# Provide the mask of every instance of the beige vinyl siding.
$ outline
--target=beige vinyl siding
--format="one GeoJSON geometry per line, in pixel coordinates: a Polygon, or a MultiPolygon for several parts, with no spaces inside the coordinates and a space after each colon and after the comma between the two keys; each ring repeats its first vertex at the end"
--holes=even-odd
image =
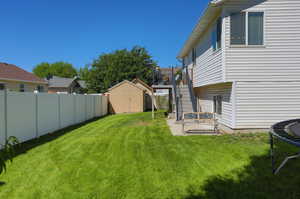
{"type": "Polygon", "coordinates": [[[232,128],[233,128],[233,96],[232,83],[224,83],[220,84],[212,85],[198,88],[194,89],[197,96],[200,109],[199,111],[206,112],[213,112],[213,97],[217,95],[221,95],[222,97],[222,115],[218,115],[218,120],[220,123],[232,128]]]}
{"type": "Polygon", "coordinates": [[[279,121],[297,118],[300,118],[300,81],[298,82],[236,82],[236,128],[240,129],[247,128],[270,128],[271,125],[279,121]]]}
{"type": "Polygon", "coordinates": [[[39,85],[44,87],[44,92],[46,92],[48,91],[48,87],[47,84],[42,84],[26,82],[11,81],[5,80],[1,80],[0,78],[0,83],[4,83],[6,88],[11,91],[14,91],[19,92],[20,90],[20,84],[24,84],[25,93],[26,92],[33,92],[37,89],[37,85],[38,87],[39,85]]]}
{"type": "Polygon", "coordinates": [[[127,83],[125,82],[116,87],[111,89],[110,91],[109,100],[111,112],[116,114],[121,113],[130,113],[143,112],[145,107],[144,106],[144,91],[137,86],[133,85],[133,83],[127,83]]]}
{"type": "Polygon", "coordinates": [[[188,57],[186,59],[189,68],[193,68],[193,83],[195,88],[196,87],[223,82],[222,65],[222,50],[220,49],[214,51],[212,46],[211,39],[213,29],[215,26],[215,22],[213,22],[210,26],[206,32],[201,38],[198,43],[196,47],[196,65],[193,67],[192,58],[192,52],[190,52],[188,57]]]}
{"type": "Polygon", "coordinates": [[[283,81],[287,80],[294,81],[298,81],[300,76],[300,0],[257,0],[253,1],[243,0],[231,0],[224,7],[225,11],[228,15],[232,12],[241,10],[254,11],[265,11],[265,46],[261,47],[230,47],[230,17],[225,17],[226,35],[226,81],[283,81]]]}

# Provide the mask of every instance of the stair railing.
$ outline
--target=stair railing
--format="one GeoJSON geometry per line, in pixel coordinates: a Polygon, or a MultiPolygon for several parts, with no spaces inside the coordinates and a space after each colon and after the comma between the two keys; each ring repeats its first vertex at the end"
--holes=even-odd
{"type": "Polygon", "coordinates": [[[185,67],[186,73],[186,77],[189,91],[190,95],[190,99],[192,103],[192,108],[194,112],[197,112],[197,102],[193,88],[193,83],[189,75],[188,68],[189,67],[185,67]]]}

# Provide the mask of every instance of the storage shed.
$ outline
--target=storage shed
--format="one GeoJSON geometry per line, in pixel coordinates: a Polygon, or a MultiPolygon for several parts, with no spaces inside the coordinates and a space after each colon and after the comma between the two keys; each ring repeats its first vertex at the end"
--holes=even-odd
{"type": "Polygon", "coordinates": [[[109,89],[110,112],[115,114],[122,113],[129,113],[144,112],[146,109],[146,90],[143,88],[139,86],[134,83],[127,80],[125,80],[120,83],[109,89]]]}

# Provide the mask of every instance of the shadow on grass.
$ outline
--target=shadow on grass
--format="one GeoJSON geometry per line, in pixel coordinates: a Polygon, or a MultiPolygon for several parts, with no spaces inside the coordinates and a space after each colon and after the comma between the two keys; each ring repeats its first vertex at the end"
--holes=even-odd
{"type": "Polygon", "coordinates": [[[0,182],[0,187],[6,184],[5,182],[1,181],[0,182]]]}
{"type": "Polygon", "coordinates": [[[108,116],[107,114],[107,116],[94,118],[90,120],[77,124],[64,128],[59,130],[42,136],[35,139],[30,140],[22,143],[17,146],[15,150],[15,154],[14,157],[18,156],[18,155],[26,153],[27,151],[32,149],[36,147],[52,141],[60,137],[73,131],[74,130],[79,128],[87,124],[104,118],[108,116]]]}
{"type": "MultiPolygon", "coordinates": [[[[291,161],[282,169],[278,175],[273,175],[270,162],[270,157],[268,153],[264,155],[251,157],[250,163],[245,168],[238,170],[234,170],[223,176],[215,176],[207,180],[204,185],[200,187],[194,186],[190,186],[188,189],[189,194],[184,199],[284,199],[282,198],[291,199],[300,199],[300,159],[291,161]]],[[[277,159],[276,164],[278,165],[284,158],[287,154],[293,154],[296,150],[282,143],[277,143],[277,159]]]]}

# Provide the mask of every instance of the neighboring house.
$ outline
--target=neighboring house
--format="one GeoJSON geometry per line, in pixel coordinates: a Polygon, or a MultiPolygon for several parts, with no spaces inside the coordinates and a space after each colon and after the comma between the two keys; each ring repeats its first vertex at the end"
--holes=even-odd
{"type": "Polygon", "coordinates": [[[227,130],[258,129],[268,129],[273,123],[283,120],[300,117],[300,0],[212,0],[177,57],[182,59],[184,66],[188,68],[188,73],[192,80],[195,94],[197,98],[198,110],[205,112],[216,112],[222,128],[227,130]]]}
{"type": "Polygon", "coordinates": [[[32,92],[36,91],[43,92],[47,92],[48,87],[46,81],[38,77],[33,74],[22,69],[12,64],[2,63],[0,63],[0,90],[7,89],[11,91],[24,92],[32,92]]]}
{"type": "Polygon", "coordinates": [[[65,78],[54,76],[48,80],[49,85],[48,92],[49,93],[80,93],[82,94],[86,88],[86,86],[85,81],[80,80],[76,77],[72,78],[65,78]]]}
{"type": "MultiPolygon", "coordinates": [[[[134,79],[132,82],[125,80],[109,89],[109,94],[110,112],[115,114],[120,113],[128,113],[143,112],[146,110],[150,110],[152,107],[152,101],[151,97],[153,92],[151,87],[149,87],[146,83],[139,79],[134,79]]],[[[154,104],[156,104],[155,101],[154,104]]]]}

